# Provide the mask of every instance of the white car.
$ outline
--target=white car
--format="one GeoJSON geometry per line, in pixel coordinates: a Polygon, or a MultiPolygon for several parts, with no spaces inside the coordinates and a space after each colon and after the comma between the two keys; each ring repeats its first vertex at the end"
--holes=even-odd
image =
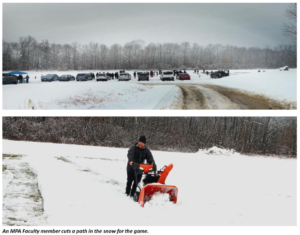
{"type": "Polygon", "coordinates": [[[96,77],[96,81],[107,81],[107,76],[104,74],[100,74],[96,77]]]}
{"type": "Polygon", "coordinates": [[[162,75],[161,73],[160,79],[163,81],[167,80],[171,80],[174,81],[174,78],[173,71],[168,71],[170,70],[166,71],[162,71],[162,75]]]}
{"type": "Polygon", "coordinates": [[[127,73],[121,73],[119,77],[118,81],[129,81],[131,79],[129,74],[127,73]]]}

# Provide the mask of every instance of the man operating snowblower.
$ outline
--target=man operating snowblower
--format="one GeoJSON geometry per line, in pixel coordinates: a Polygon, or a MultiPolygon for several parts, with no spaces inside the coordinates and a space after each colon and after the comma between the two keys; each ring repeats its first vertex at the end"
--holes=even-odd
{"type": "Polygon", "coordinates": [[[137,175],[137,182],[135,182],[135,170],[139,170],[139,164],[142,164],[146,160],[148,164],[153,164],[153,168],[156,172],[156,165],[150,150],[145,146],[146,144],[146,138],[145,136],[141,136],[136,144],[129,149],[127,157],[128,157],[127,172],[127,179],[126,192],[127,196],[133,197],[135,193],[137,186],[137,185],[141,180],[142,175],[141,174],[137,175]]]}

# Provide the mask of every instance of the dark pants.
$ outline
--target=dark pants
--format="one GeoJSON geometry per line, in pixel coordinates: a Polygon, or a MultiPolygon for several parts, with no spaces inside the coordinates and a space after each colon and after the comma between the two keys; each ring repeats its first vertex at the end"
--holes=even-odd
{"type": "MultiPolygon", "coordinates": [[[[136,191],[137,185],[135,181],[135,172],[129,171],[127,171],[127,176],[126,193],[128,195],[133,196],[136,191]],[[132,184],[133,182],[133,186],[132,184]]],[[[138,174],[137,177],[137,182],[139,183],[141,180],[142,174],[138,174]]]]}

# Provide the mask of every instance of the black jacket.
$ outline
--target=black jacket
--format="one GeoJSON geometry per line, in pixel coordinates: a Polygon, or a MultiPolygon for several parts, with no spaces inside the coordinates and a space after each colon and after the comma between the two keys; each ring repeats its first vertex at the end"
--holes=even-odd
{"type": "Polygon", "coordinates": [[[145,148],[144,149],[140,149],[136,143],[135,145],[131,147],[128,151],[128,155],[127,156],[128,158],[127,171],[134,171],[133,166],[130,166],[129,164],[132,160],[134,163],[138,163],[140,164],[144,163],[144,159],[145,160],[150,164],[155,164],[151,151],[145,146],[145,148]]]}

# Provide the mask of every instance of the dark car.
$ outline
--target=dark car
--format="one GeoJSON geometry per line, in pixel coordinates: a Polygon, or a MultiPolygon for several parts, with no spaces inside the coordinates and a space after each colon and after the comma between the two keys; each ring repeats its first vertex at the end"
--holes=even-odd
{"type": "Polygon", "coordinates": [[[3,80],[2,84],[4,85],[5,84],[18,84],[18,80],[16,76],[5,76],[4,75],[3,80]]]}
{"type": "Polygon", "coordinates": [[[190,75],[186,73],[181,73],[177,75],[176,78],[176,79],[183,80],[190,80],[190,75]]]}
{"type": "Polygon", "coordinates": [[[143,81],[141,80],[145,81],[149,81],[149,77],[148,73],[144,72],[138,72],[138,81],[143,81]]]}
{"type": "Polygon", "coordinates": [[[60,78],[59,77],[57,74],[48,74],[46,75],[41,77],[41,81],[44,82],[49,81],[47,82],[56,81],[60,78]]]}
{"type": "Polygon", "coordinates": [[[227,72],[223,71],[216,71],[211,73],[210,76],[212,78],[221,78],[225,76],[229,76],[229,69],[227,72]]]}
{"type": "Polygon", "coordinates": [[[61,81],[67,81],[74,80],[75,82],[75,77],[72,75],[67,74],[65,75],[61,75],[58,80],[61,81]]]}
{"type": "Polygon", "coordinates": [[[90,80],[94,79],[94,77],[92,73],[86,73],[87,79],[90,80]]]}
{"type": "Polygon", "coordinates": [[[83,73],[81,74],[77,74],[76,79],[76,81],[87,81],[88,79],[87,74],[83,73]]]}

